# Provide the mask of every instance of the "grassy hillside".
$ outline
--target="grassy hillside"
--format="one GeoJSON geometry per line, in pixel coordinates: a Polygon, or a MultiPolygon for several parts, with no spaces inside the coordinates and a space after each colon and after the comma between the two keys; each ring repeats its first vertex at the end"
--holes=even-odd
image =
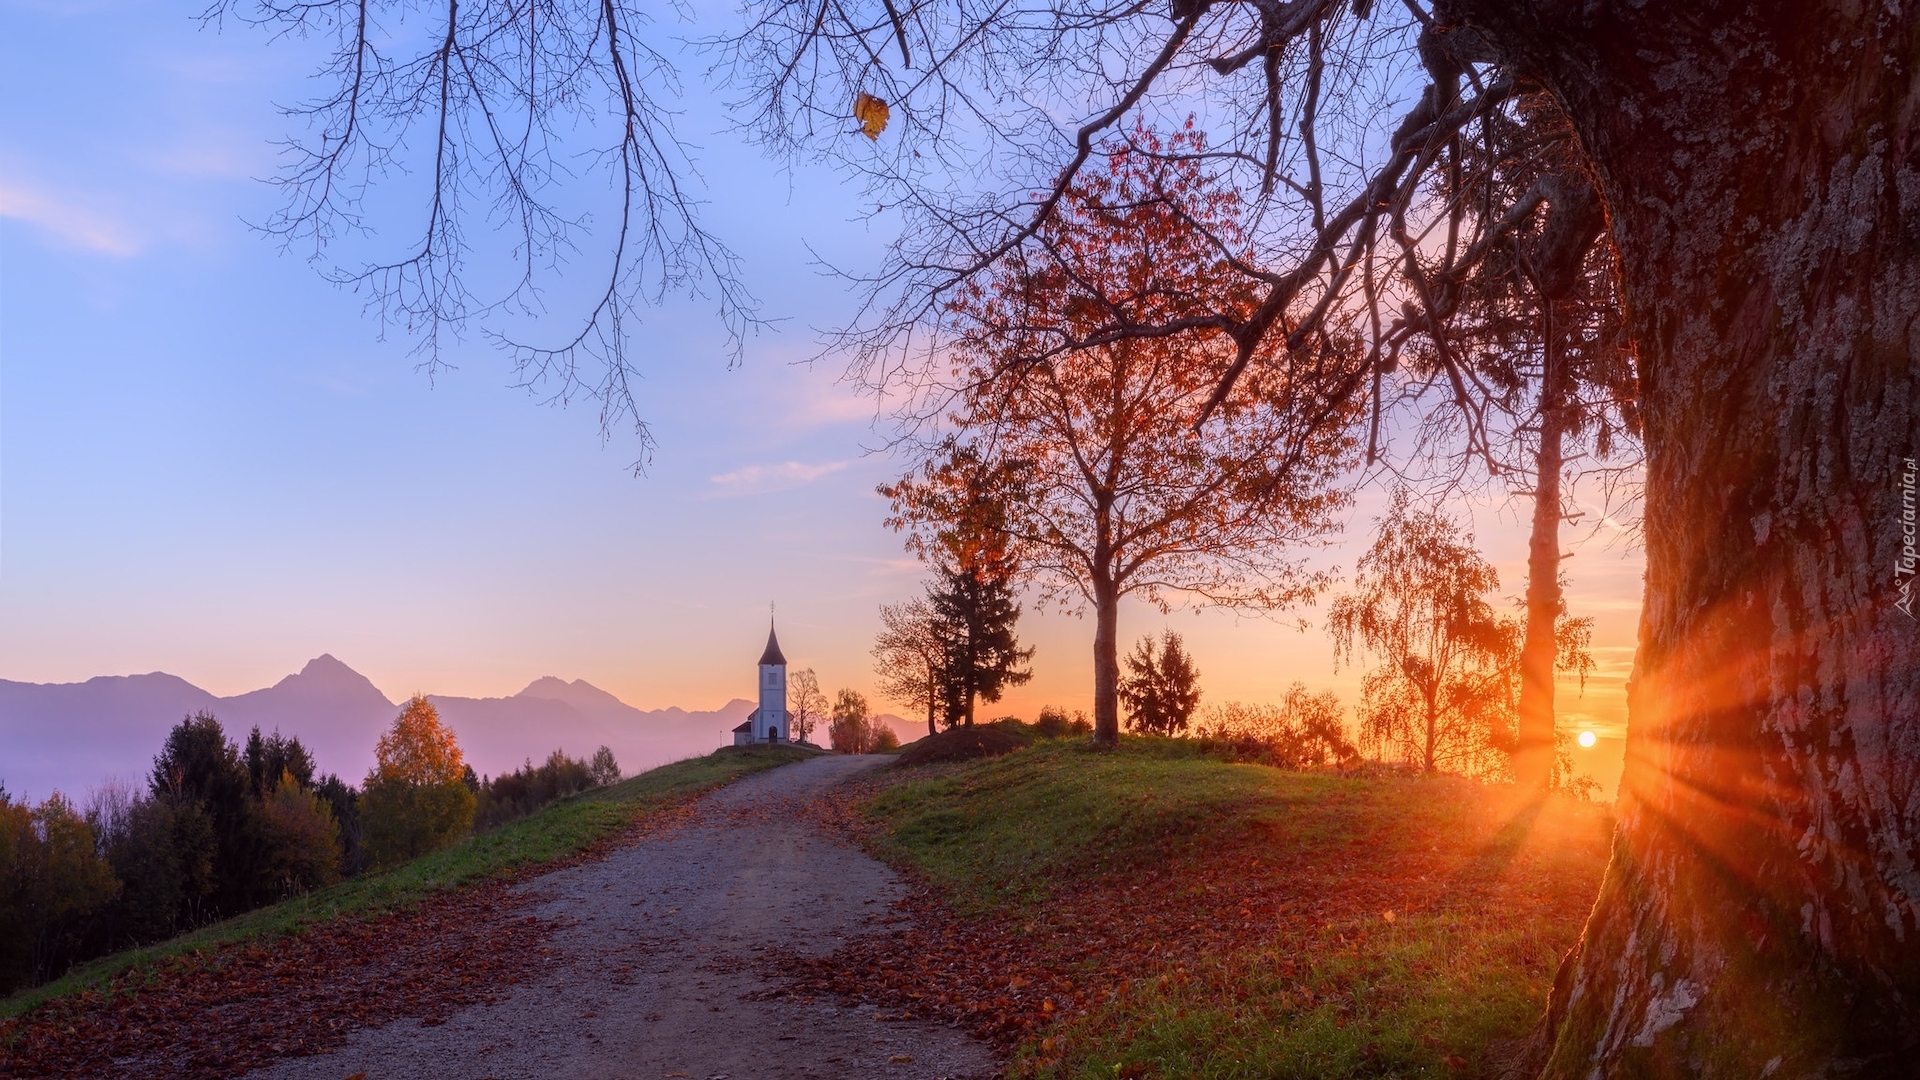
{"type": "Polygon", "coordinates": [[[1526,1033],[1541,1012],[1559,959],[1577,939],[1607,856],[1612,823],[1604,807],[1559,800],[1523,802],[1510,789],[1458,780],[1290,772],[1201,758],[1186,742],[1141,739],[1108,753],[1057,741],[987,761],[901,771],[862,807],[878,854],[923,876],[959,922],[910,946],[921,955],[868,960],[922,976],[875,988],[907,1003],[967,1016],[993,1011],[1015,1047],[1014,1074],[1053,1077],[1456,1077],[1494,1074],[1504,1046],[1526,1033]]]}
{"type": "Polygon", "coordinates": [[[440,891],[544,868],[579,856],[633,824],[745,775],[811,756],[812,752],[788,747],[729,749],[660,767],[621,782],[559,800],[530,816],[387,871],[364,874],[335,886],[254,911],[154,945],[97,959],[46,985],[20,992],[0,1002],[0,1018],[13,1017],[43,1002],[93,986],[124,971],[180,955],[289,934],[343,917],[407,910],[440,891]]]}

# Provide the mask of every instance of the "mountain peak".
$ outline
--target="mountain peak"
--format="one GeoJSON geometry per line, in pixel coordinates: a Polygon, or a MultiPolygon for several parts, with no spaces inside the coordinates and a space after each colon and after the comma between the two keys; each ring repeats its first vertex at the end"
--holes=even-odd
{"type": "Polygon", "coordinates": [[[329,653],[324,653],[319,656],[309,660],[299,673],[303,676],[316,676],[343,673],[354,675],[359,674],[329,653]]]}
{"type": "MultiPolygon", "coordinates": [[[[295,692],[303,697],[317,697],[371,704],[375,699],[389,708],[393,703],[370,680],[330,654],[322,654],[309,661],[297,674],[290,675],[277,682],[271,690],[295,692]]],[[[264,694],[268,691],[256,691],[244,697],[264,694]]]]}
{"type": "Polygon", "coordinates": [[[629,708],[614,695],[578,678],[570,682],[554,676],[548,675],[535,680],[522,690],[515,697],[560,701],[577,707],[592,709],[612,709],[625,710],[629,708]]]}

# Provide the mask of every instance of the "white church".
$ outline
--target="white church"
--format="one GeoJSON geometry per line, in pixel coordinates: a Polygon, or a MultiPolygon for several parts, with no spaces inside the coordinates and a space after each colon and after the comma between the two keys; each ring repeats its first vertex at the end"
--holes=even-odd
{"type": "Polygon", "coordinates": [[[746,721],[733,730],[735,746],[784,743],[790,740],[791,713],[787,710],[786,661],[781,651],[770,620],[769,635],[766,647],[758,663],[759,681],[758,699],[759,706],[746,721]]]}

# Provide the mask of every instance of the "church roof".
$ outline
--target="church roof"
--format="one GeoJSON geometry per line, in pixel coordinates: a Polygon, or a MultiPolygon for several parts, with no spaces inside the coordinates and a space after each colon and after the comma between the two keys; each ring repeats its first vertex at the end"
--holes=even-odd
{"type": "Polygon", "coordinates": [[[749,732],[752,730],[752,715],[750,715],[748,720],[731,730],[736,733],[749,732]]]}
{"type": "Polygon", "coordinates": [[[780,649],[773,629],[770,624],[768,643],[758,663],[763,666],[770,665],[786,666],[787,662],[780,649]]]}

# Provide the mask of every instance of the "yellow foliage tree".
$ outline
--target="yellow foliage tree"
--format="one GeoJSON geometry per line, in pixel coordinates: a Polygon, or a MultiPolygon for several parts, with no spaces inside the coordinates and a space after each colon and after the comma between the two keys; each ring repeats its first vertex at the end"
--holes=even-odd
{"type": "Polygon", "coordinates": [[[476,796],[466,782],[465,763],[452,731],[442,725],[434,707],[423,696],[415,695],[376,746],[376,765],[366,778],[362,812],[367,850],[376,867],[391,866],[455,843],[472,828],[476,796]]]}

